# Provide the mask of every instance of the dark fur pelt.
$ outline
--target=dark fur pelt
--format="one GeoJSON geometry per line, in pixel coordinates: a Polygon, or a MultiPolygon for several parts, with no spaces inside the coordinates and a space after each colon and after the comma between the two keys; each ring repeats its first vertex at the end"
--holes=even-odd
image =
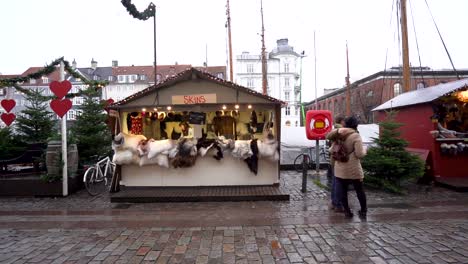
{"type": "Polygon", "coordinates": [[[244,160],[247,164],[251,172],[252,171],[256,176],[258,172],[258,154],[259,152],[257,144],[257,139],[252,139],[254,140],[251,140],[250,146],[253,153],[253,155],[249,157],[244,160]]]}
{"type": "Polygon", "coordinates": [[[213,156],[215,159],[219,161],[220,160],[224,157],[223,154],[221,147],[218,144],[217,140],[213,139],[199,138],[197,144],[197,150],[199,150],[202,148],[209,148],[210,146],[213,148],[216,148],[217,152],[216,155],[213,156]],[[210,145],[214,145],[212,146],[210,145]]]}
{"type": "Polygon", "coordinates": [[[180,167],[182,168],[191,167],[195,164],[197,156],[196,140],[191,140],[187,138],[181,138],[178,143],[177,150],[178,150],[176,156],[172,159],[172,164],[174,168],[178,168],[180,167]]]}

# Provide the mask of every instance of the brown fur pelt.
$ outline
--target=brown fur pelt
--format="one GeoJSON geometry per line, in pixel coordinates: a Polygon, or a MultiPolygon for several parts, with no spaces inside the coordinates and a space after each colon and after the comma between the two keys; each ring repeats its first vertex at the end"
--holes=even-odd
{"type": "Polygon", "coordinates": [[[197,141],[186,138],[183,138],[179,140],[177,147],[177,153],[173,159],[172,164],[174,168],[180,168],[191,167],[195,164],[197,156],[197,149],[196,147],[197,141]]]}

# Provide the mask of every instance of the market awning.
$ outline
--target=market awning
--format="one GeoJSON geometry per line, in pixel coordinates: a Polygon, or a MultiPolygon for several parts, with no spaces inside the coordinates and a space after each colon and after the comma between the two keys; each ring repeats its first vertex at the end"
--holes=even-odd
{"type": "Polygon", "coordinates": [[[379,111],[388,109],[392,109],[406,106],[419,104],[423,103],[430,102],[438,98],[448,94],[459,90],[468,89],[468,79],[464,79],[456,81],[440,84],[426,88],[412,91],[401,94],[395,97],[375,108],[371,111],[379,111]]]}

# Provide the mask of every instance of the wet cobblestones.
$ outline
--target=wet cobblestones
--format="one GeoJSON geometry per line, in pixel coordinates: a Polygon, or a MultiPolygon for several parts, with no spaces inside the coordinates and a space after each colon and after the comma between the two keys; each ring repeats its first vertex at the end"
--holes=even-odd
{"type": "MultiPolygon", "coordinates": [[[[89,197],[85,191],[63,198],[0,198],[0,263],[260,263],[468,263],[468,194],[455,192],[436,187],[423,187],[413,186],[409,195],[399,196],[368,190],[369,214],[367,222],[357,218],[345,219],[343,215],[328,210],[329,193],[312,182],[313,175],[309,175],[308,193],[300,193],[301,175],[291,171],[282,171],[281,176],[281,187],[291,195],[290,202],[224,202],[190,203],[120,204],[110,204],[108,196],[89,197]]],[[[356,211],[357,205],[356,199],[352,193],[350,199],[356,211]]],[[[323,174],[319,179],[326,184],[323,174]]]]}

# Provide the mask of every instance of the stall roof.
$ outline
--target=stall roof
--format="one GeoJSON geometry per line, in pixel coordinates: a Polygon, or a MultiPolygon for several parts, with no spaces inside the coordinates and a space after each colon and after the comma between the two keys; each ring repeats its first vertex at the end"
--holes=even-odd
{"type": "Polygon", "coordinates": [[[285,102],[269,96],[268,95],[264,95],[253,90],[239,85],[234,83],[214,76],[207,72],[192,67],[185,70],[174,76],[167,79],[160,83],[155,86],[154,85],[142,90],[119,101],[113,104],[108,108],[112,108],[112,106],[121,106],[126,104],[132,101],[145,96],[157,90],[168,87],[172,86],[180,82],[187,81],[192,79],[194,75],[199,79],[200,79],[215,83],[237,90],[250,94],[254,96],[261,97],[274,103],[285,105],[285,102]]]}
{"type": "Polygon", "coordinates": [[[468,87],[468,78],[464,79],[446,83],[440,84],[426,88],[412,91],[401,94],[395,97],[375,108],[371,111],[379,111],[393,108],[397,108],[412,105],[420,104],[430,102],[440,97],[456,91],[461,90],[468,87]]]}

